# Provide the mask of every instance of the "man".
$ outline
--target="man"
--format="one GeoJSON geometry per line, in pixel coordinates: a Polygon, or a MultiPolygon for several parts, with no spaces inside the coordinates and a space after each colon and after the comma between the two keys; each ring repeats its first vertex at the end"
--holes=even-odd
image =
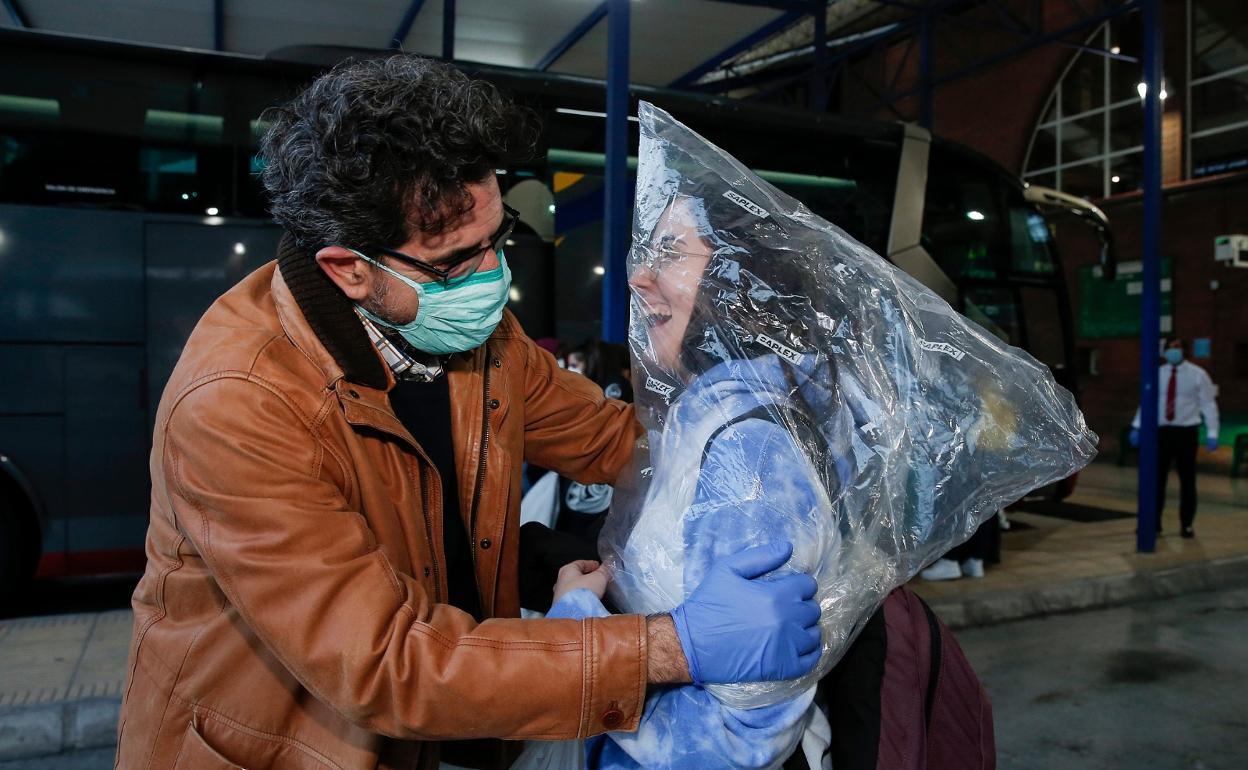
{"type": "MultiPolygon", "coordinates": [[[[1211,452],[1216,451],[1218,444],[1219,418],[1212,381],[1204,369],[1185,360],[1189,345],[1184,338],[1170,338],[1164,349],[1165,362],[1159,371],[1157,506],[1157,533],[1162,531],[1161,519],[1164,508],[1167,479],[1172,461],[1176,465],[1180,483],[1180,533],[1183,538],[1194,538],[1194,519],[1196,512],[1196,459],[1199,427],[1203,416],[1206,428],[1206,449],[1211,452]]],[[[1140,413],[1138,407],[1128,439],[1134,448],[1139,446],[1140,413]]]]}
{"type": "Polygon", "coordinates": [[[782,679],[805,673],[819,656],[813,579],[758,580],[787,561],[791,548],[783,544],[727,557],[670,616],[520,621],[517,582],[520,470],[525,458],[587,483],[613,483],[640,433],[630,406],[606,399],[589,380],[560,370],[504,310],[510,275],[501,249],[516,218],[502,203],[493,170],[533,142],[523,114],[489,86],[440,63],[399,56],[338,66],[277,112],[262,149],[274,217],[287,230],[276,259],[222,296],[196,325],[161,400],[151,462],[153,488],[146,572],[134,595],[135,624],[116,764],[123,768],[323,767],[345,769],[435,767],[439,741],[465,738],[562,739],[636,727],[649,684],[782,679]]]}

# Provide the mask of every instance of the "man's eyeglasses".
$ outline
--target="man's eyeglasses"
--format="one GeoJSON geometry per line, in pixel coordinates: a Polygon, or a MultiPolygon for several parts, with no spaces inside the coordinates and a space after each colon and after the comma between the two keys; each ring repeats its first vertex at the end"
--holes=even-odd
{"type": "Polygon", "coordinates": [[[470,248],[441,263],[443,267],[438,267],[398,251],[382,247],[379,251],[431,276],[446,288],[451,288],[462,283],[476,273],[488,253],[501,251],[519,220],[519,213],[503,203],[504,216],[502,223],[491,237],[488,245],[477,248],[470,248]]]}

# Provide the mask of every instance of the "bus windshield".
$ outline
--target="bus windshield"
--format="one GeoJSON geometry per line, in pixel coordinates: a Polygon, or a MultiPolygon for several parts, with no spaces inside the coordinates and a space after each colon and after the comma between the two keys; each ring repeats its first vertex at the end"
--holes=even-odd
{"type": "Polygon", "coordinates": [[[958,289],[959,310],[1004,341],[1023,348],[1058,372],[1069,365],[1068,336],[1061,273],[1048,223],[1042,214],[1024,198],[1021,189],[1000,171],[987,168],[981,160],[943,145],[934,145],[930,159],[922,236],[924,247],[958,289]]]}

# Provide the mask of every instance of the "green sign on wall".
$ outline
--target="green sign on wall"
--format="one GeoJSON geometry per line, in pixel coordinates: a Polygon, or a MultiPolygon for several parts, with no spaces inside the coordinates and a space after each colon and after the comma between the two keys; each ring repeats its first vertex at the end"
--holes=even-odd
{"type": "MultiPolygon", "coordinates": [[[[1100,266],[1080,268],[1078,272],[1078,336],[1084,338],[1138,337],[1140,330],[1141,299],[1143,286],[1142,277],[1142,263],[1136,261],[1119,264],[1115,281],[1104,281],[1100,266]]],[[[1163,258],[1160,262],[1161,284],[1161,318],[1160,329],[1163,334],[1171,332],[1173,328],[1171,278],[1171,258],[1163,258]]]]}

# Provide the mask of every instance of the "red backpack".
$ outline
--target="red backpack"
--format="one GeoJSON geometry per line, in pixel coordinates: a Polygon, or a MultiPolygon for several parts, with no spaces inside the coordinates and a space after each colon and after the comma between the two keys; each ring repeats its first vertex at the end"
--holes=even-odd
{"type": "MultiPolygon", "coordinates": [[[[820,682],[819,693],[827,706],[832,735],[831,755],[833,770],[995,770],[996,758],[992,712],[988,696],[953,635],[920,597],[903,587],[892,591],[835,668],[820,682]]],[[[800,750],[785,764],[785,768],[809,768],[800,750]]]]}

